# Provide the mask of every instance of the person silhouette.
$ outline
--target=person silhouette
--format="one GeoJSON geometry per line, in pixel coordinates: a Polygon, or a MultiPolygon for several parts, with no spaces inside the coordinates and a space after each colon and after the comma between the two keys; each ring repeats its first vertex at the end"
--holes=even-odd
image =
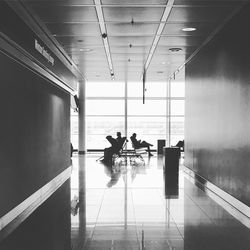
{"type": "Polygon", "coordinates": [[[116,140],[118,145],[119,150],[123,148],[124,142],[128,140],[127,139],[126,137],[121,137],[121,132],[117,132],[117,136],[116,140]]]}
{"type": "Polygon", "coordinates": [[[153,155],[150,150],[150,146],[154,146],[153,145],[145,141],[137,140],[136,138],[137,134],[135,133],[134,132],[130,138],[132,142],[134,148],[137,149],[144,147],[147,147],[148,153],[149,156],[153,156],[153,155]]]}
{"type": "Polygon", "coordinates": [[[104,157],[102,161],[106,163],[111,163],[113,154],[116,153],[118,153],[119,149],[118,147],[118,143],[116,139],[109,135],[105,138],[110,142],[111,146],[112,147],[106,148],[104,150],[104,157]]]}

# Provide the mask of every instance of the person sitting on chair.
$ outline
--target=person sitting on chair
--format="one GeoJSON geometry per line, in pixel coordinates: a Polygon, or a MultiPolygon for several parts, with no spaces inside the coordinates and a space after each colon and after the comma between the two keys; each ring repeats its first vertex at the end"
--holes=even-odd
{"type": "Polygon", "coordinates": [[[147,147],[148,149],[148,154],[149,156],[153,156],[153,155],[150,150],[150,146],[154,146],[153,145],[145,141],[137,140],[136,137],[136,133],[133,133],[133,134],[130,138],[132,142],[134,148],[137,149],[144,147],[147,147]]]}
{"type": "Polygon", "coordinates": [[[177,142],[176,147],[179,147],[182,152],[184,152],[184,140],[182,141],[178,141],[178,144],[177,142]]]}
{"type": "Polygon", "coordinates": [[[106,148],[104,150],[104,157],[103,162],[108,163],[110,163],[112,159],[112,157],[114,153],[118,153],[119,150],[117,140],[111,136],[109,135],[105,138],[110,142],[111,146],[112,147],[106,148]]]}
{"type": "Polygon", "coordinates": [[[118,145],[119,150],[121,150],[122,149],[125,142],[126,140],[127,142],[127,138],[125,137],[121,137],[121,132],[117,132],[117,136],[116,140],[118,145]]]}

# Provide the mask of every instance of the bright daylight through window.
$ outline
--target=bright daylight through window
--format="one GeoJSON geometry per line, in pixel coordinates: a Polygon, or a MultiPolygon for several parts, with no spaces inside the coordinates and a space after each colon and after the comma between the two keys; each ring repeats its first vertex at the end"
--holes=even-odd
{"type": "MultiPolygon", "coordinates": [[[[169,83],[165,82],[146,82],[146,101],[144,105],[142,102],[142,82],[116,82],[112,81],[108,82],[86,82],[86,123],[87,133],[86,146],[88,150],[95,149],[102,149],[110,145],[105,138],[108,134],[116,137],[116,132],[120,131],[121,133],[129,138],[133,133],[137,133],[139,139],[148,141],[154,145],[153,149],[157,149],[157,139],[166,139],[167,143],[170,141],[170,145],[174,145],[180,140],[184,140],[184,109],[185,87],[184,80],[176,80],[169,83]]],[[[78,148],[78,120],[77,113],[72,112],[71,119],[71,138],[74,148],[78,148]]],[[[127,147],[131,147],[130,142],[127,147]]]]}

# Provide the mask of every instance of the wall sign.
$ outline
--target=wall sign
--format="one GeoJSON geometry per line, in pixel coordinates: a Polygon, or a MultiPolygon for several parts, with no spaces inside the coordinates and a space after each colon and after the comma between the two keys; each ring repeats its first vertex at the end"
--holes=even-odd
{"type": "Polygon", "coordinates": [[[53,65],[51,66],[54,66],[54,59],[49,53],[43,46],[39,44],[39,43],[35,38],[35,49],[43,55],[47,60],[49,62],[53,65]]]}

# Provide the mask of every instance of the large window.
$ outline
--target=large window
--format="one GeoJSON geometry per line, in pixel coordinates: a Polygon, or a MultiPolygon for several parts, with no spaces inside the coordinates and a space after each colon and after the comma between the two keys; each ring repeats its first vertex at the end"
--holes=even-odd
{"type": "Polygon", "coordinates": [[[76,112],[72,109],[71,110],[71,120],[70,124],[71,128],[71,142],[73,146],[73,148],[77,149],[78,147],[78,113],[76,112]]]}
{"type": "MultiPolygon", "coordinates": [[[[110,145],[105,138],[108,134],[116,138],[116,132],[120,131],[123,135],[127,134],[128,139],[133,133],[137,133],[138,139],[146,140],[154,145],[154,149],[156,149],[158,139],[166,139],[170,145],[175,145],[178,141],[184,139],[184,110],[185,86],[183,78],[170,82],[172,83],[162,82],[146,82],[146,100],[144,105],[142,102],[142,82],[130,82],[126,83],[122,82],[86,82],[86,120],[87,136],[86,145],[87,149],[102,149],[110,145]]],[[[73,142],[75,139],[77,126],[73,124],[77,122],[77,117],[73,114],[72,119],[73,142]]],[[[129,142],[128,146],[131,146],[129,142]]]]}

